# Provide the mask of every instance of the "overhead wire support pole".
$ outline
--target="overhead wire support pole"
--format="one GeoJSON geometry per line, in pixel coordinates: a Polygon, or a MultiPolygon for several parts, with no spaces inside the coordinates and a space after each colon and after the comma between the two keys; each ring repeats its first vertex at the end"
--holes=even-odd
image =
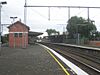
{"type": "MultiPolygon", "coordinates": [[[[27,6],[26,8],[27,4],[27,0],[25,0],[24,13],[24,24],[27,24],[27,6]]],[[[26,33],[24,33],[24,29],[23,27],[24,39],[24,43],[23,48],[26,48],[26,33]]]]}
{"type": "Polygon", "coordinates": [[[24,22],[26,25],[27,15],[27,7],[26,9],[27,4],[27,0],[25,0],[24,12],[24,22]]]}
{"type": "Polygon", "coordinates": [[[68,7],[68,21],[70,18],[70,7],[68,7]]]}
{"type": "Polygon", "coordinates": [[[0,56],[1,54],[1,44],[2,46],[1,37],[2,32],[1,28],[2,24],[1,23],[1,11],[2,5],[7,4],[7,2],[5,0],[4,2],[0,2],[0,56]]]}
{"type": "MultiPolygon", "coordinates": [[[[0,2],[0,50],[1,48],[1,10],[2,6],[0,2]]],[[[0,53],[1,53],[1,52],[0,51],[0,53]]]]}
{"type": "Polygon", "coordinates": [[[50,7],[48,7],[48,19],[50,22],[50,7]]]}
{"type": "Polygon", "coordinates": [[[89,12],[89,8],[87,8],[87,10],[88,22],[89,24],[89,15],[90,17],[89,12]]]}
{"type": "MultiPolygon", "coordinates": [[[[88,23],[89,25],[90,20],[89,9],[88,7],[87,9],[87,14],[88,18],[87,21],[88,19],[88,23]]],[[[87,28],[89,29],[89,27],[87,24],[87,28]]],[[[87,33],[88,38],[89,36],[87,33]]],[[[87,31],[88,32],[88,29],[87,31]]]]}

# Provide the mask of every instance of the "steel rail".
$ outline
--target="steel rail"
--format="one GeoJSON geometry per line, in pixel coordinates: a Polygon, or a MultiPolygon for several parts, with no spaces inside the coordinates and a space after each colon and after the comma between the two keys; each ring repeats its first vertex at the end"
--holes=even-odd
{"type": "MultiPolygon", "coordinates": [[[[67,54],[62,52],[62,50],[60,51],[56,50],[52,45],[50,45],[51,47],[49,48],[53,48],[52,49],[54,48],[55,51],[59,53],[64,56],[66,56],[72,59],[73,60],[74,60],[84,65],[85,66],[86,66],[91,69],[98,73],[100,73],[100,70],[90,65],[85,63],[86,62],[82,62],[81,60],[76,59],[76,58],[71,56],[67,54]]],[[[46,46],[50,47],[48,45],[46,46]]],[[[71,54],[70,52],[69,54],[71,54]]],[[[45,45],[46,45],[46,44],[45,43],[45,45]]]]}

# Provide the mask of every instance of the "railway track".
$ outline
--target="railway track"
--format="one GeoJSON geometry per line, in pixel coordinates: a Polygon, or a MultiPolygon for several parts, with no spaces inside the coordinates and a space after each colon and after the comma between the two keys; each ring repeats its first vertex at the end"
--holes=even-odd
{"type": "Polygon", "coordinates": [[[51,48],[63,56],[67,59],[69,60],[75,64],[82,69],[91,75],[100,75],[100,56],[99,58],[100,55],[96,55],[100,53],[96,52],[91,53],[93,52],[92,51],[87,49],[88,50],[84,49],[72,47],[69,47],[61,45],[49,43],[41,43],[51,48]]]}

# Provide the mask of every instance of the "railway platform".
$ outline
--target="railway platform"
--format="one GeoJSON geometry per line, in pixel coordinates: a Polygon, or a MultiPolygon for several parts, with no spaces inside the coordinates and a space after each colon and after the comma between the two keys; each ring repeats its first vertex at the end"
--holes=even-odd
{"type": "Polygon", "coordinates": [[[59,65],[53,58],[50,54],[50,52],[49,52],[42,47],[38,45],[32,45],[25,49],[19,48],[14,48],[2,47],[0,59],[0,75],[68,75],[68,74],[71,75],[73,75],[68,73],[66,74],[65,74],[64,70],[59,65]]]}

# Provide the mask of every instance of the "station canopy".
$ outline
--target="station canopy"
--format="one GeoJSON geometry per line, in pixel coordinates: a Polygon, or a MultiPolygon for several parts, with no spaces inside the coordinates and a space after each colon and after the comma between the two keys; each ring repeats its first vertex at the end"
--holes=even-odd
{"type": "Polygon", "coordinates": [[[31,36],[38,36],[43,34],[44,33],[38,32],[29,31],[28,35],[31,36]]]}

